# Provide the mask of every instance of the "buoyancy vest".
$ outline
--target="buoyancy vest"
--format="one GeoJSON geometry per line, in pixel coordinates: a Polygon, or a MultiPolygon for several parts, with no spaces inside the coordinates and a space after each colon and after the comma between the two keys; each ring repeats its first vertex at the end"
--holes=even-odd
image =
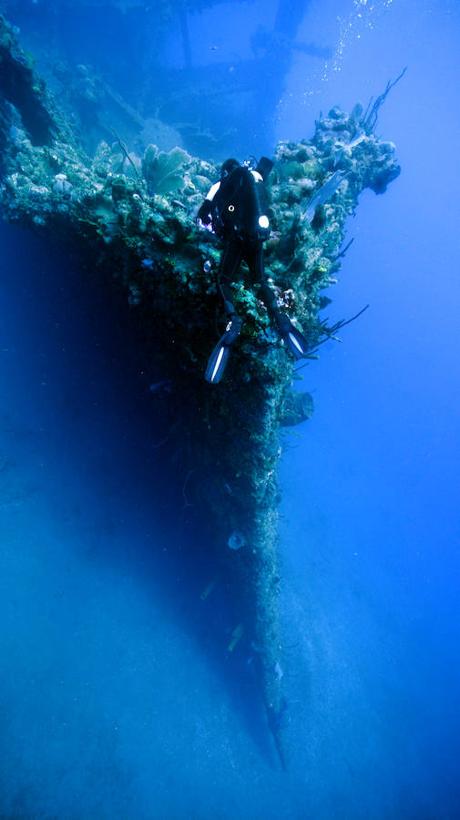
{"type": "Polygon", "coordinates": [[[270,234],[268,199],[266,189],[261,176],[244,167],[238,167],[230,173],[228,177],[222,181],[212,201],[212,218],[213,228],[216,234],[226,239],[234,237],[244,240],[266,240],[270,234]]]}

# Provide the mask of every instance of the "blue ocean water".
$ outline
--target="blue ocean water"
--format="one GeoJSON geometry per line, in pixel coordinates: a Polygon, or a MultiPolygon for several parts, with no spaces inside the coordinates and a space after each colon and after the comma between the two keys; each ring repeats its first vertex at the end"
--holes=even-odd
{"type": "MultiPolygon", "coordinates": [[[[276,139],[309,137],[317,114],[337,103],[346,109],[377,94],[406,64],[409,71],[382,108],[377,132],[396,143],[403,174],[382,197],[365,194],[347,232],[356,239],[346,256],[327,313],[334,319],[350,316],[369,302],[370,309],[341,333],[342,342],[323,347],[320,359],[301,372],[317,406],[312,421],[284,437],[281,555],[283,583],[281,604],[288,651],[284,670],[293,739],[288,773],[279,772],[252,717],[238,669],[223,669],[203,609],[193,563],[202,560],[198,536],[187,529],[183,497],[165,491],[168,466],[162,462],[163,425],[155,416],[137,352],[135,322],[115,296],[107,306],[104,287],[57,243],[55,247],[15,227],[1,225],[0,353],[1,715],[1,817],[247,818],[454,818],[459,816],[459,572],[458,461],[459,439],[457,338],[460,292],[458,277],[460,8],[448,0],[336,0],[219,4],[188,17],[191,68],[229,61],[237,70],[252,54],[251,37],[289,15],[296,25],[295,41],[330,47],[330,57],[312,57],[300,49],[279,58],[284,74],[269,73],[260,109],[270,108],[272,134],[259,134],[257,122],[241,120],[241,149],[270,151],[276,139]]],[[[144,77],[130,75],[127,67],[138,43],[120,27],[117,8],[74,4],[68,11],[70,25],[58,34],[78,61],[93,59],[125,93],[144,77]]],[[[27,42],[36,44],[50,22],[49,5],[24,3],[14,10],[27,42]]],[[[177,25],[172,23],[164,57],[174,67],[184,60],[177,25]]],[[[229,124],[220,110],[215,127],[224,131],[229,124]]]]}

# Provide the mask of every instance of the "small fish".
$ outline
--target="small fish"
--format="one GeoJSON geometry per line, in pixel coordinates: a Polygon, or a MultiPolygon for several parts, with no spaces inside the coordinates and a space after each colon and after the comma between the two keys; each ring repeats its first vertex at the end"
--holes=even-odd
{"type": "Polygon", "coordinates": [[[243,624],[239,623],[233,630],[231,639],[228,645],[227,650],[229,652],[233,652],[235,648],[241,639],[244,633],[244,629],[243,624]]]}
{"type": "Polygon", "coordinates": [[[217,578],[213,578],[208,584],[203,591],[200,596],[201,600],[206,600],[214,589],[216,585],[217,581],[217,578]]]}
{"type": "Polygon", "coordinates": [[[162,380],[157,382],[156,382],[149,385],[149,392],[152,394],[156,394],[160,392],[170,392],[171,386],[171,382],[168,380],[162,380]]]}
{"type": "Polygon", "coordinates": [[[329,178],[316,192],[312,197],[301,215],[301,220],[307,220],[311,222],[315,215],[316,210],[319,206],[324,204],[331,199],[336,192],[341,182],[346,178],[347,174],[344,170],[336,170],[329,178]]]}

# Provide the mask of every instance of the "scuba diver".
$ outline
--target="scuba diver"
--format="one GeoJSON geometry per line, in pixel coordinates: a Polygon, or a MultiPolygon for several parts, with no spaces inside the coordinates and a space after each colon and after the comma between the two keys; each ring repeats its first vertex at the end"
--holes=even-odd
{"type": "Polygon", "coordinates": [[[224,243],[218,274],[218,288],[222,297],[227,321],[226,329],[210,356],[205,373],[205,380],[212,384],[218,384],[223,377],[232,346],[242,330],[242,320],[235,310],[231,285],[235,280],[242,261],[247,263],[254,284],[259,285],[261,297],[287,347],[296,360],[301,358],[307,353],[308,345],[306,339],[295,327],[287,315],[279,310],[275,294],[268,284],[265,273],[263,244],[270,234],[270,225],[268,215],[268,200],[264,184],[273,166],[273,162],[263,156],[257,165],[252,158],[241,165],[236,159],[228,159],[221,165],[220,180],[212,186],[197,214],[198,223],[213,231],[224,243]]]}

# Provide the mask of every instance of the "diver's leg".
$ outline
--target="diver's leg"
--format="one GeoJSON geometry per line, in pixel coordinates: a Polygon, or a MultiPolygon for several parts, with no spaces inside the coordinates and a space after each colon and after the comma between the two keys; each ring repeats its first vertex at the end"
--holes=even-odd
{"type": "Polygon", "coordinates": [[[288,315],[279,309],[274,291],[269,285],[266,278],[264,263],[264,255],[262,243],[258,243],[254,248],[250,248],[245,257],[250,269],[254,282],[260,285],[260,293],[271,317],[275,322],[279,333],[294,358],[299,359],[306,355],[308,351],[308,343],[303,335],[292,323],[288,315]]]}
{"type": "Polygon", "coordinates": [[[230,239],[225,246],[220,261],[217,279],[218,288],[223,300],[225,312],[229,317],[236,313],[232,300],[233,294],[231,287],[232,283],[235,279],[242,261],[243,251],[241,243],[230,239]]]}
{"type": "Polygon", "coordinates": [[[262,300],[266,306],[272,318],[276,318],[276,316],[279,311],[275,293],[269,285],[266,277],[264,259],[264,251],[262,242],[258,242],[253,244],[248,245],[246,249],[245,258],[251,273],[252,279],[254,283],[260,285],[260,293],[262,300]]]}
{"type": "Polygon", "coordinates": [[[216,384],[221,381],[228,361],[231,346],[239,336],[242,324],[242,320],[236,313],[232,300],[231,284],[234,280],[240,266],[242,258],[242,249],[239,243],[228,241],[223,252],[218,274],[218,287],[224,302],[224,307],[228,320],[225,332],[210,355],[205,373],[205,380],[212,384],[216,384]]]}
{"type": "Polygon", "coordinates": [[[268,283],[265,271],[263,242],[260,241],[252,243],[246,243],[244,257],[248,265],[253,283],[258,285],[261,298],[267,309],[271,319],[277,321],[280,312],[278,307],[275,293],[268,283]]]}

